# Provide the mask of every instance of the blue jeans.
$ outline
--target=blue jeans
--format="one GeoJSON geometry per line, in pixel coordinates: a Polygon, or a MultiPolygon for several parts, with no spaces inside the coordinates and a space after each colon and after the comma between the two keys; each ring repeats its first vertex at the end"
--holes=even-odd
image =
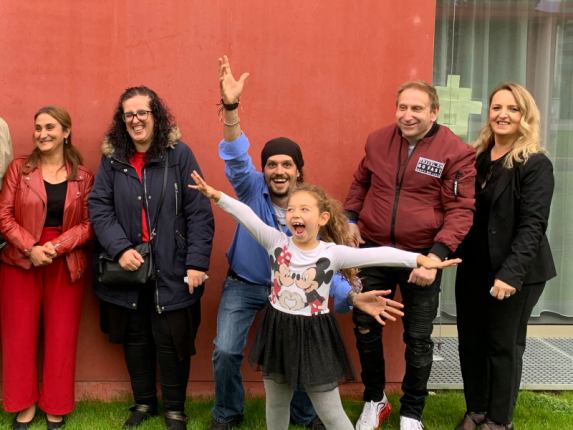
{"type": "MultiPolygon", "coordinates": [[[[215,389],[215,405],[212,411],[215,420],[221,422],[229,422],[235,417],[244,413],[245,407],[244,401],[245,393],[242,382],[241,367],[243,360],[249,329],[256,315],[264,306],[268,300],[270,285],[249,284],[227,277],[224,282],[217,320],[217,335],[214,341],[215,347],[213,358],[215,389]]],[[[291,415],[299,423],[305,425],[309,423],[316,414],[308,395],[303,392],[295,392],[291,404],[291,415]]]]}

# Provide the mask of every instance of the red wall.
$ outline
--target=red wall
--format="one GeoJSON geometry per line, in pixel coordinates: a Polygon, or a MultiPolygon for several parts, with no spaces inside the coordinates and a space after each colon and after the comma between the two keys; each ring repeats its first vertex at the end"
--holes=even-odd
{"type": "MultiPolygon", "coordinates": [[[[258,168],[263,142],[284,135],[299,143],[304,153],[306,181],[322,185],[339,199],[344,199],[355,169],[363,154],[363,146],[368,133],[394,121],[394,96],[399,85],[410,78],[431,80],[435,0],[318,0],[246,1],[148,0],[4,1],[0,3],[0,114],[9,124],[16,155],[26,154],[32,149],[33,115],[43,105],[56,104],[65,107],[72,115],[74,142],[84,154],[86,167],[96,172],[99,162],[99,147],[119,95],[128,87],[141,84],[151,87],[167,102],[181,127],[184,142],[191,146],[211,184],[232,193],[224,175],[224,165],[218,156],[217,144],[222,137],[222,126],[217,117],[218,88],[217,57],[228,54],[235,73],[251,72],[242,100],[241,123],[252,144],[251,154],[258,168]]],[[[211,357],[216,327],[216,316],[222,281],[227,268],[225,256],[235,226],[230,217],[215,207],[216,237],[206,294],[203,299],[203,321],[197,341],[199,353],[192,361],[191,381],[212,381],[211,357]]],[[[110,345],[99,331],[97,302],[87,281],[78,350],[77,381],[125,381],[127,377],[121,347],[110,345]]],[[[400,381],[404,370],[401,325],[391,323],[385,333],[388,381],[400,381]]],[[[339,317],[350,349],[357,359],[350,315],[339,317]]],[[[244,365],[245,380],[257,381],[260,377],[244,365]]]]}

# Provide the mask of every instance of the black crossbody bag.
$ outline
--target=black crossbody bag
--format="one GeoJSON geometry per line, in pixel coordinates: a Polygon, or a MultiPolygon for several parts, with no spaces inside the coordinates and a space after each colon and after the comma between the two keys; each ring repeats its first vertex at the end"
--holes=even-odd
{"type": "Polygon", "coordinates": [[[142,257],[144,261],[136,271],[127,271],[122,268],[119,263],[112,258],[109,254],[103,251],[99,258],[99,266],[100,272],[99,281],[108,285],[135,286],[140,286],[155,278],[155,271],[153,249],[152,241],[156,235],[156,230],[158,223],[159,215],[164,201],[167,183],[168,169],[168,153],[166,150],[162,193],[158,209],[156,216],[155,223],[151,233],[149,242],[144,242],[134,247],[134,248],[142,257]]]}

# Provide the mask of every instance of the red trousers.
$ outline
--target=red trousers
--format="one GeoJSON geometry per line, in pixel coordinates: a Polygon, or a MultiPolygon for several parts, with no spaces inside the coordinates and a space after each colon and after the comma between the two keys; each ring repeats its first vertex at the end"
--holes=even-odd
{"type": "MultiPolygon", "coordinates": [[[[2,343],[4,392],[3,405],[6,412],[15,412],[25,409],[38,402],[41,409],[52,415],[63,415],[71,412],[75,404],[74,390],[77,342],[84,285],[83,279],[71,284],[64,257],[57,257],[49,266],[33,267],[28,271],[15,266],[3,264],[0,270],[0,316],[2,343]],[[40,392],[38,381],[36,355],[41,315],[43,316],[45,344],[44,351],[43,380],[40,392]]],[[[44,227],[39,244],[47,242],[61,234],[61,229],[53,227],[44,227]]]]}

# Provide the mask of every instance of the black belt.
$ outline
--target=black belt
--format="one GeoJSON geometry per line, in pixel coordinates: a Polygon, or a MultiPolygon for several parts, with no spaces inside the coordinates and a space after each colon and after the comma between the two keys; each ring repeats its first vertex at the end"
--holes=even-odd
{"type": "Polygon", "coordinates": [[[230,268],[229,268],[227,273],[227,277],[240,282],[253,285],[259,285],[255,283],[247,280],[243,278],[240,276],[230,268]]]}

